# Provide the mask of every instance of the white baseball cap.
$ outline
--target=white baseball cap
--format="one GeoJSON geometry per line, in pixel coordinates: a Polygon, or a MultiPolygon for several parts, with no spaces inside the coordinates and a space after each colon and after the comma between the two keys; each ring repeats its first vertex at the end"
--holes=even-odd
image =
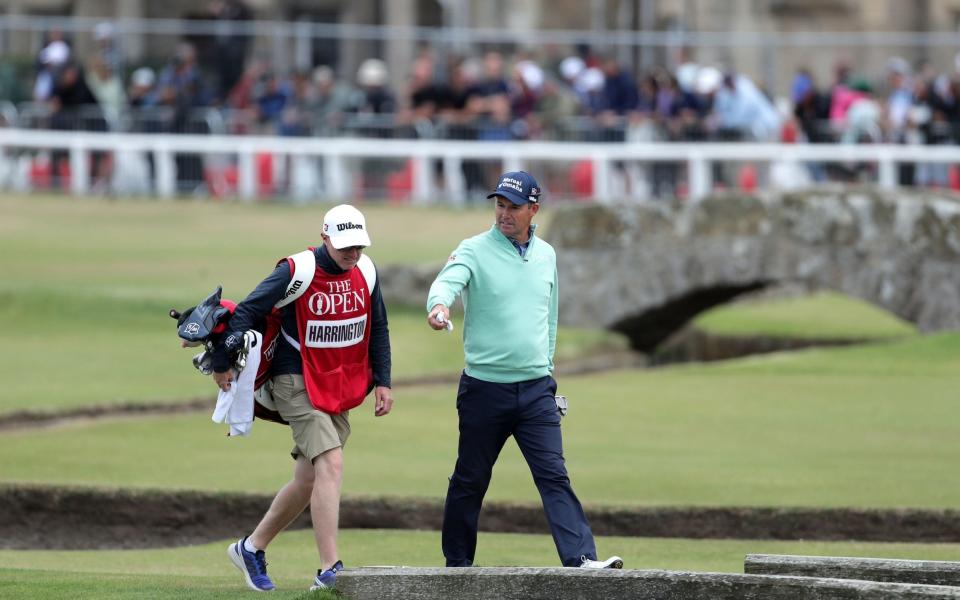
{"type": "Polygon", "coordinates": [[[148,67],[140,67],[131,74],[131,81],[132,85],[140,87],[152,87],[156,78],[154,71],[148,67]]]}
{"type": "Polygon", "coordinates": [[[717,91],[722,83],[724,78],[723,74],[719,69],[712,67],[704,67],[698,70],[695,86],[696,93],[703,95],[711,94],[717,91]]]}
{"type": "Polygon", "coordinates": [[[360,85],[372,87],[385,85],[388,75],[386,63],[379,59],[371,58],[364,61],[360,66],[358,71],[357,80],[360,85]]]}
{"type": "Polygon", "coordinates": [[[576,56],[569,56],[560,62],[560,71],[562,76],[566,79],[570,81],[574,80],[586,67],[584,61],[580,58],[576,56]]]}
{"type": "Polygon", "coordinates": [[[60,40],[55,40],[41,50],[39,57],[42,64],[58,66],[66,62],[70,56],[70,48],[66,43],[60,40]]]}
{"type": "Polygon", "coordinates": [[[370,246],[371,242],[367,230],[364,216],[359,210],[349,204],[342,204],[329,209],[324,218],[323,233],[329,237],[334,248],[339,249],[355,246],[370,246]]]}

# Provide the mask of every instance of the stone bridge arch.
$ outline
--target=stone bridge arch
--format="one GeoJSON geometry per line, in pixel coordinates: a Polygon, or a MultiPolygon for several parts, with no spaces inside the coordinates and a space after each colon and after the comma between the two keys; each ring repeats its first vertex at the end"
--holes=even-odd
{"type": "Polygon", "coordinates": [[[870,302],[928,331],[960,328],[960,202],[952,195],[895,190],[829,188],[758,195],[717,195],[695,203],[651,203],[617,206],[593,205],[561,208],[553,217],[546,237],[557,250],[560,279],[560,318],[564,324],[607,327],[628,334],[635,349],[649,352],[699,313],[747,292],[785,283],[803,283],[819,289],[829,289],[870,302]]]}

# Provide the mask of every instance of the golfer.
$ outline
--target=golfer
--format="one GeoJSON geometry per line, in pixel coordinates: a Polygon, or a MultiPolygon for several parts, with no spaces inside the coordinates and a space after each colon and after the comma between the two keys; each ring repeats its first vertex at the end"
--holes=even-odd
{"type": "Polygon", "coordinates": [[[509,437],[514,437],[529,467],[540,495],[560,560],[565,567],[622,568],[622,560],[617,556],[598,562],[593,535],[581,505],[570,484],[562,452],[561,415],[555,396],[557,385],[552,376],[557,329],[558,292],[555,250],[536,236],[532,221],[540,208],[541,189],[532,175],[523,171],[503,173],[491,198],[495,199],[495,224],[490,230],[461,242],[433,283],[427,300],[428,324],[437,331],[446,328],[450,318],[449,308],[459,293],[465,307],[463,334],[466,365],[460,379],[457,402],[460,432],[456,465],[447,491],[442,530],[442,548],[447,567],[468,567],[474,563],[480,510],[497,457],[509,437]]]}

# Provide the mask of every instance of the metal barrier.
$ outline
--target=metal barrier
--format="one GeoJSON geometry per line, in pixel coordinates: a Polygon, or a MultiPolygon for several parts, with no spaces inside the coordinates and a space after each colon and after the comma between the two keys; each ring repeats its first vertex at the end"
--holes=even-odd
{"type": "Polygon", "coordinates": [[[889,188],[898,184],[898,166],[916,164],[948,167],[960,162],[960,147],[947,146],[724,143],[615,143],[509,142],[492,143],[472,141],[200,135],[134,134],[0,129],[0,174],[0,187],[32,189],[16,178],[18,170],[9,166],[39,150],[69,153],[69,192],[80,196],[91,192],[91,157],[104,153],[150,160],[149,187],[142,192],[168,198],[187,191],[177,185],[185,164],[181,157],[195,157],[206,178],[211,167],[231,166],[231,173],[221,178],[234,186],[216,191],[215,175],[202,183],[209,189],[192,191],[215,195],[235,195],[248,201],[258,197],[287,196],[299,199],[322,198],[330,200],[380,197],[424,203],[443,201],[457,204],[467,201],[478,190],[490,189],[486,180],[474,186],[467,165],[483,166],[487,177],[501,170],[529,169],[539,173],[571,173],[572,165],[585,171],[583,187],[572,193],[549,176],[540,176],[548,195],[556,200],[579,199],[606,202],[625,197],[640,198],[649,196],[623,183],[632,178],[641,183],[650,176],[642,168],[671,164],[680,171],[674,193],[696,200],[712,192],[722,178],[715,167],[734,163],[766,168],[762,173],[755,171],[752,186],[791,187],[803,182],[789,175],[802,172],[806,164],[834,163],[867,166],[878,185],[889,188]],[[387,179],[400,172],[405,179],[396,186],[402,195],[378,194],[392,188],[365,185],[363,178],[387,179]],[[265,185],[264,176],[285,171],[284,186],[265,185]]]}
{"type": "MultiPolygon", "coordinates": [[[[69,113],[54,110],[48,102],[25,102],[18,105],[0,101],[0,125],[31,129],[102,130],[104,120],[108,131],[154,133],[202,133],[240,135],[277,135],[293,137],[352,137],[398,139],[438,139],[492,141],[532,140],[601,143],[652,141],[691,142],[731,142],[750,141],[750,133],[734,129],[713,129],[707,126],[708,117],[699,118],[678,131],[665,119],[655,114],[635,113],[629,116],[605,115],[601,118],[583,115],[558,117],[535,127],[528,120],[517,118],[497,122],[484,115],[464,121],[444,115],[414,118],[405,113],[370,113],[342,110],[330,112],[322,119],[305,107],[293,103],[283,116],[273,120],[259,119],[255,108],[239,109],[213,106],[180,108],[168,105],[127,107],[117,114],[105,111],[96,105],[73,107],[69,113]]],[[[960,124],[949,122],[934,122],[926,125],[918,139],[927,144],[955,144],[960,142],[960,124]]],[[[807,143],[838,143],[844,138],[844,128],[827,120],[808,122],[812,130],[807,143]]],[[[899,141],[886,135],[886,141],[899,141]]]]}
{"type": "Polygon", "coordinates": [[[0,115],[9,116],[8,125],[28,129],[50,129],[51,122],[55,120],[61,124],[63,130],[79,130],[84,131],[104,129],[98,122],[105,121],[106,130],[117,132],[174,133],[203,133],[228,134],[226,123],[221,111],[214,107],[202,107],[179,110],[172,106],[157,106],[129,108],[118,113],[106,111],[97,105],[83,105],[71,107],[69,111],[53,109],[48,102],[25,102],[15,106],[10,103],[0,103],[0,115]]]}
{"type": "Polygon", "coordinates": [[[17,126],[19,117],[18,110],[14,104],[5,100],[0,102],[0,126],[7,127],[17,126]]]}

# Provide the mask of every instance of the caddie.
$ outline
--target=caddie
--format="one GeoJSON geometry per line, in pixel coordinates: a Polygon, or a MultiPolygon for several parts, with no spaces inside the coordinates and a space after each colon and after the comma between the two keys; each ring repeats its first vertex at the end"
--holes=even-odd
{"type": "Polygon", "coordinates": [[[262,592],[276,588],[267,573],[265,552],[271,541],[309,505],[320,562],[311,590],[334,586],[337,573],[344,567],[336,547],[343,459],[342,449],[350,433],[349,410],[361,404],[370,391],[374,392],[374,415],[388,415],[394,403],[391,391],[391,355],[387,316],[374,264],[363,252],[371,243],[364,215],[355,207],[343,203],[329,210],[323,219],[322,244],[279,261],[275,269],[237,307],[220,344],[214,349],[212,363],[214,380],[222,390],[229,390],[235,376],[229,358],[243,342],[243,334],[279,306],[281,331],[271,352],[271,377],[267,384],[280,415],[290,426],[294,443],[291,453],[295,461],[292,478],[276,495],[270,507],[252,533],[229,545],[228,556],[243,574],[247,586],[262,592]]]}

